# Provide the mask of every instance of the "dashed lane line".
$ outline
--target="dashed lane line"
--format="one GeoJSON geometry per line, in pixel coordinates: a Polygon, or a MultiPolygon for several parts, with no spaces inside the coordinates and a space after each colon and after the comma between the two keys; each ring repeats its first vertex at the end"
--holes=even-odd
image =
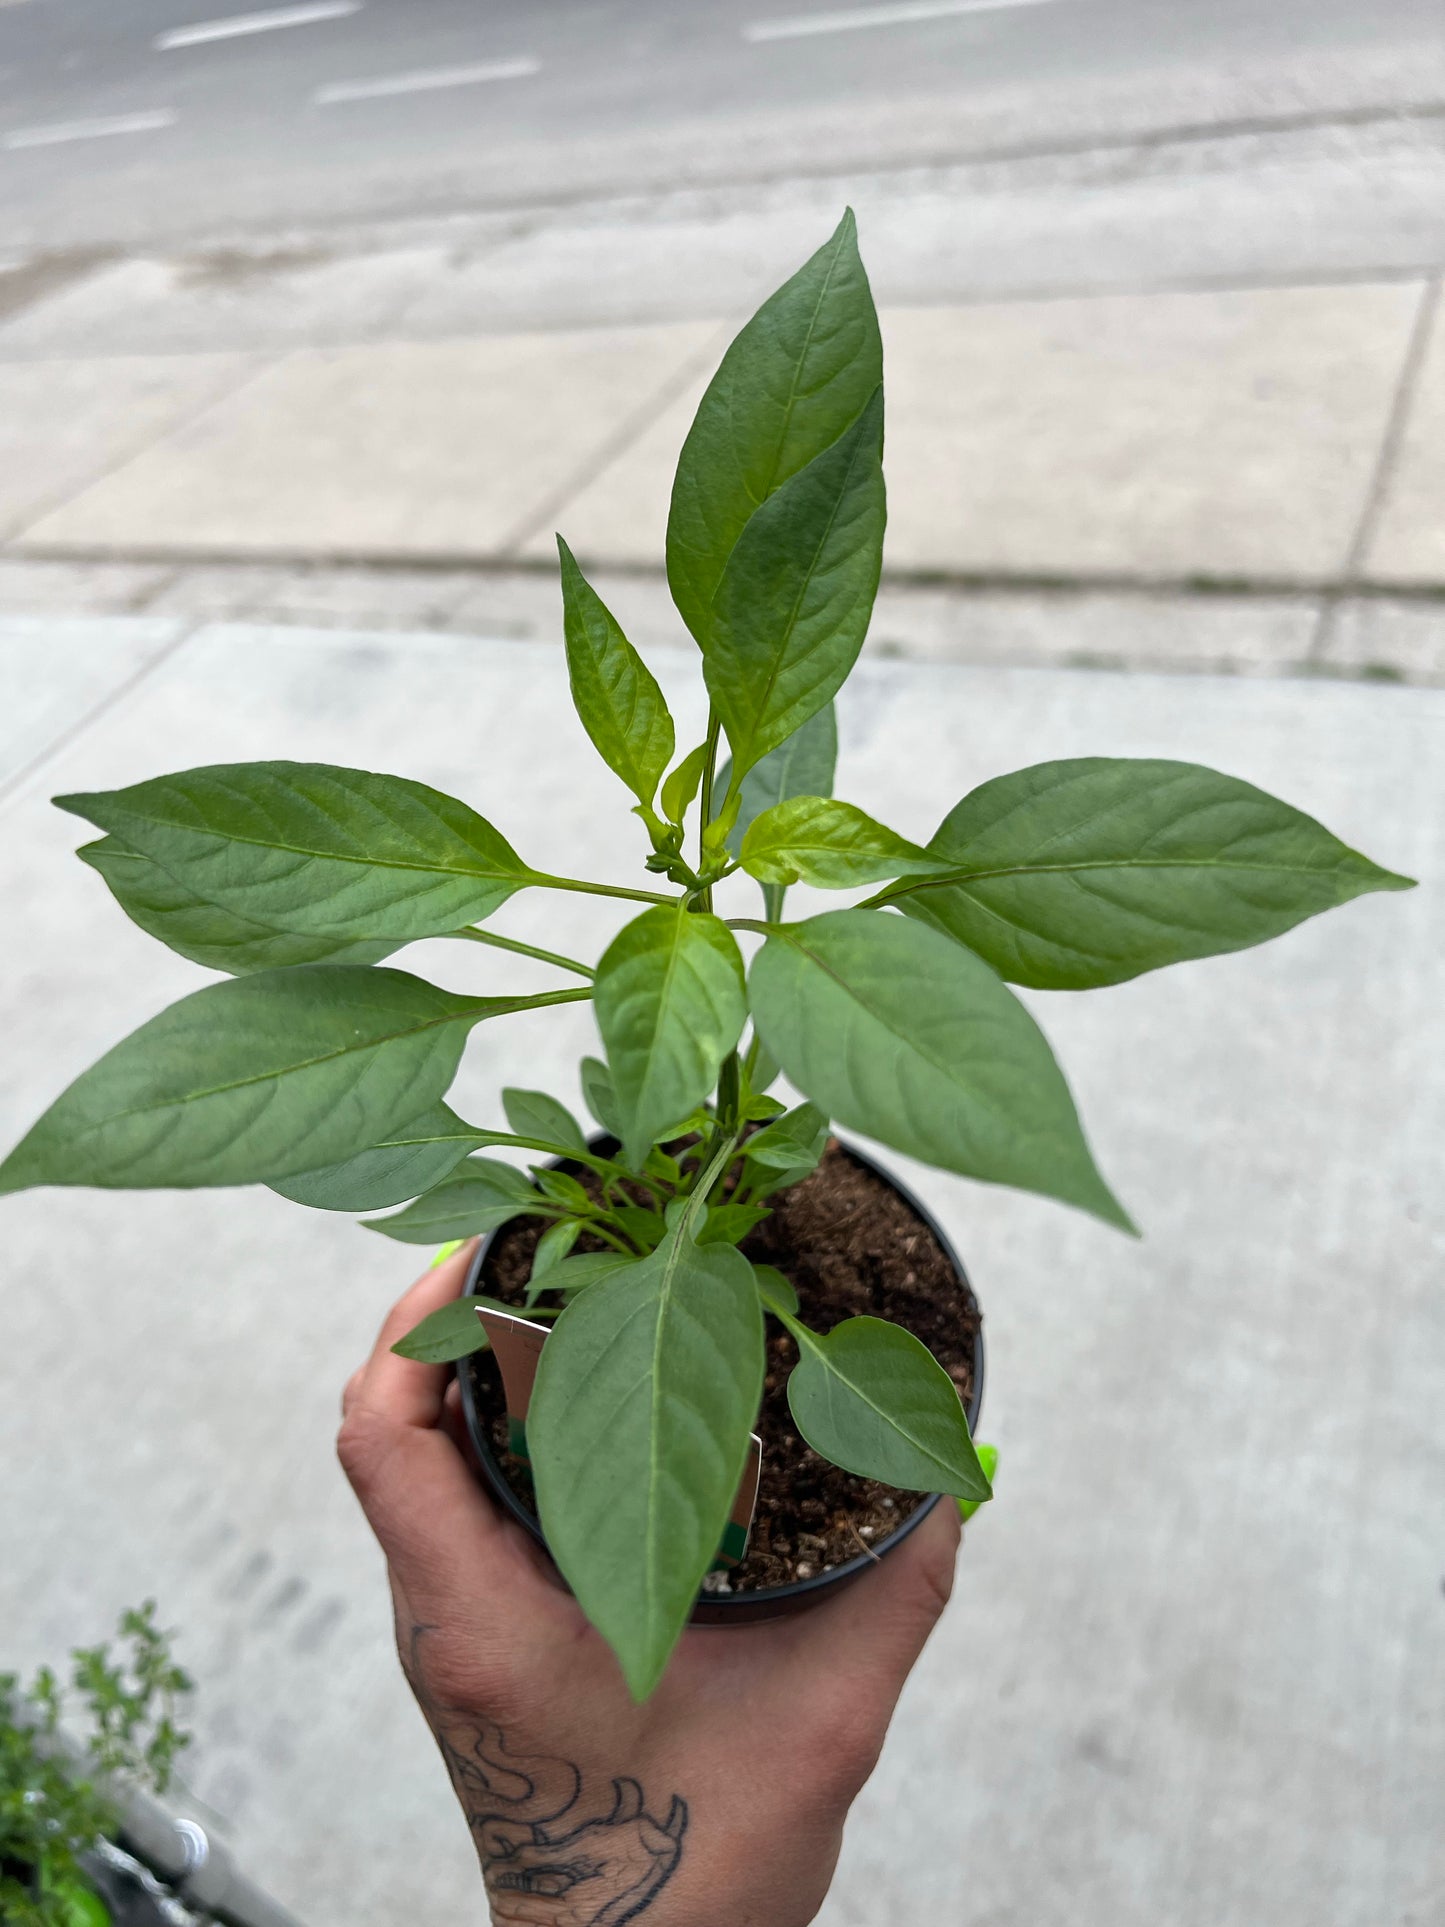
{"type": "Polygon", "coordinates": [[[152,43],[155,51],[164,52],[272,31],[302,27],[348,17],[361,11],[363,0],[310,0],[310,3],[228,17],[185,25],[160,32],[152,43]]]}
{"type": "Polygon", "coordinates": [[[529,77],[541,71],[541,61],[530,57],[519,58],[363,79],[344,80],[321,85],[312,96],[313,105],[326,106],[529,77]]]}

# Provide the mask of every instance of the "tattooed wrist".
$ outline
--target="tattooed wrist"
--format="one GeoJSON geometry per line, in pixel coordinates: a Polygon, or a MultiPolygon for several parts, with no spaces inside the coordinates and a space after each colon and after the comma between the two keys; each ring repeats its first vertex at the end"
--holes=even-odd
{"type": "Polygon", "coordinates": [[[660,1894],[679,1866],[689,1817],[687,1801],[676,1793],[654,1806],[636,1778],[584,1774],[575,1761],[531,1751],[510,1740],[495,1722],[470,1710],[440,1705],[425,1692],[416,1660],[416,1645],[431,1628],[420,1624],[411,1628],[408,1678],[434,1734],[476,1845],[496,1927],[619,1927],[638,1918],[660,1894]]]}

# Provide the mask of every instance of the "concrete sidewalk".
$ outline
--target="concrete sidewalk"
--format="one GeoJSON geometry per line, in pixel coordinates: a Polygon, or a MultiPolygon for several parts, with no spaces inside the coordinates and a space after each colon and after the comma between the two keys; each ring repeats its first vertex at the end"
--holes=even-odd
{"type": "MultiPolygon", "coordinates": [[[[528,576],[549,573],[556,527],[594,570],[637,576],[647,635],[681,639],[657,598],[671,470],[697,397],[731,332],[828,227],[842,182],[728,202],[681,195],[519,222],[496,215],[321,243],[312,236],[152,258],[62,257],[0,275],[0,608],[203,614],[307,619],[307,607],[353,626],[528,628],[540,607],[528,576]]],[[[922,170],[910,188],[860,184],[886,336],[889,406],[891,641],[906,653],[974,660],[1006,656],[1024,630],[1023,657],[1445,678],[1445,321],[1432,266],[1354,264],[1261,272],[1252,257],[1221,253],[1230,223],[1211,210],[1210,278],[1141,285],[1144,263],[1168,252],[1157,196],[1113,282],[1059,247],[1058,286],[1038,286],[1044,240],[1035,229],[1025,294],[988,284],[1004,241],[973,271],[969,223],[992,218],[982,176],[966,203],[922,170]],[[1081,598],[1060,626],[1058,597],[1081,598]]],[[[1076,186],[1065,211],[1098,224],[1124,193],[1076,186]]],[[[1445,247],[1423,210],[1401,226],[1426,264],[1445,247]]]]}
{"type": "MultiPolygon", "coordinates": [[[[1445,531],[1438,509],[1445,450],[1445,331],[1430,282],[1410,278],[1362,285],[1176,292],[883,310],[889,389],[890,568],[901,577],[1052,579],[1445,588],[1445,531]]],[[[548,559],[556,524],[591,562],[658,568],[673,464],[701,390],[733,328],[730,319],[248,351],[62,355],[64,324],[41,307],[0,332],[0,406],[7,446],[0,509],[12,555],[336,559],[462,565],[548,559]]]]}
{"type": "MultiPolygon", "coordinates": [[[[1445,1326],[1439,1289],[1440,952],[1445,692],[1364,685],[872,661],[863,663],[842,707],[842,792],[910,834],[925,832],[961,791],[1004,768],[1077,752],[1170,754],[1215,763],[1277,790],[1425,888],[1356,903],[1258,952],[1196,964],[1089,997],[1032,999],[1071,1077],[1104,1167],[1147,1231],[1137,1246],[1045,1202],[912,1170],[966,1256],[989,1316],[987,1431],[1004,1452],[997,1505],[971,1529],[959,1585],[853,1822],[824,1927],[968,1921],[970,1927],[1427,1926],[1445,1893],[1437,1795],[1445,1684],[1440,1658],[1445,1326]]],[[[176,1194],[32,1193],[3,1201],[5,1341],[0,1346],[0,1604],[8,1664],[28,1665],[104,1628],[120,1606],[154,1592],[202,1688],[191,1792],[223,1818],[245,1865],[312,1927],[363,1927],[477,1916],[477,1876],[440,1767],[396,1673],[381,1566],[331,1458],[338,1389],[413,1265],[398,1248],[260,1191],[176,1194]]],[[[0,974],[5,1037],[0,1132],[6,1143],[95,1053],[201,977],[128,924],[71,850],[76,830],[45,798],[189,763],[267,755],[329,758],[422,776],[475,801],[541,864],[627,878],[625,797],[586,747],[538,759],[568,708],[560,651],[477,637],[201,624],[178,616],[0,623],[0,676],[23,700],[0,743],[0,888],[13,916],[0,974]]],[[[516,1070],[570,1098],[591,1019],[577,1007],[518,1018],[475,1039],[456,1094],[462,1114],[485,1119],[516,1070]]],[[[498,919],[519,938],[596,947],[614,921],[597,902],[521,896],[498,919]]],[[[461,989],[529,986],[541,967],[456,945],[417,948],[407,960],[461,989]]],[[[677,655],[652,652],[688,741],[702,721],[677,655]]]]}

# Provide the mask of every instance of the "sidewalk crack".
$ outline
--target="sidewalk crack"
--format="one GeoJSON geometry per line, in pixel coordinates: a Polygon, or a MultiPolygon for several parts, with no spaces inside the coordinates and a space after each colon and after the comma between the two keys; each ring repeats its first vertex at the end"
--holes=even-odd
{"type": "Polygon", "coordinates": [[[1410,421],[1441,298],[1442,274],[1439,270],[1423,284],[1401,364],[1400,371],[1357,523],[1337,581],[1324,591],[1306,659],[1314,665],[1327,661],[1336,636],[1340,608],[1345,600],[1358,594],[1364,585],[1364,572],[1382,521],[1410,421]]]}
{"type": "Polygon", "coordinates": [[[174,435],[181,434],[205,418],[208,413],[241,394],[274,367],[289,358],[286,354],[249,357],[250,365],[236,378],[229,374],[195,406],[178,414],[163,426],[149,432],[77,483],[65,486],[38,505],[30,504],[15,521],[0,532],[0,550],[23,558],[26,535],[53,514],[75,502],[102,483],[110,480],[174,435]]]}
{"type": "Polygon", "coordinates": [[[181,623],[178,633],[161,644],[128,676],[98,699],[79,718],[64,728],[22,767],[0,782],[0,814],[28,788],[32,779],[57,757],[88,733],[95,725],[124,702],[159,670],[172,661],[205,625],[200,619],[181,623]]]}
{"type": "Polygon", "coordinates": [[[633,410],[581,460],[576,469],[542,503],[509,529],[497,546],[497,556],[507,563],[524,562],[520,552],[532,538],[555,525],[566,505],[593,482],[646,432],[717,358],[720,342],[727,343],[737,326],[731,321],[721,324],[695,353],[684,358],[664,382],[633,410]]]}

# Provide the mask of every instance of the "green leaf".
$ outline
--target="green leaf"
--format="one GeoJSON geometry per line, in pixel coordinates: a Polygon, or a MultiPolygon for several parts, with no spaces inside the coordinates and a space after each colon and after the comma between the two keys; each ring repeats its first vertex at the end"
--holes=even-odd
{"type": "Polygon", "coordinates": [[[824,1335],[812,1332],[788,1313],[780,1298],[770,1297],[767,1303],[799,1343],[800,1358],[788,1380],[788,1404],[802,1436],[820,1455],[850,1472],[903,1490],[938,1491],[981,1502],[990,1496],[990,1485],[973,1447],[960,1397],[949,1375],[917,1338],[898,1325],[868,1315],[846,1319],[824,1335]]]}
{"type": "MultiPolygon", "coordinates": [[[[780,1067],[764,1046],[760,1037],[754,1035],[749,1047],[749,1055],[754,1056],[753,1069],[746,1079],[750,1092],[765,1093],[780,1075],[780,1067]]],[[[777,1108],[780,1112],[784,1107],[779,1103],[777,1108]]]]}
{"type": "Polygon", "coordinates": [[[750,986],[755,1023],[788,1077],[833,1119],[931,1164],[990,1182],[1007,1184],[1062,1199],[1127,1230],[1132,1224],[1097,1172],[1063,1076],[1033,1018],[984,963],[933,929],[877,911],[860,909],[826,913],[768,939],[753,962],[750,986]]]}
{"type": "Polygon", "coordinates": [[[784,1114],[786,1107],[780,1100],[766,1095],[748,1098],[741,1108],[740,1115],[744,1122],[769,1121],[784,1114]]]}
{"type": "Polygon", "coordinates": [[[58,797],[55,802],[145,855],[189,894],[247,920],[293,933],[332,938],[406,941],[447,932],[491,914],[533,875],[501,835],[467,805],[411,780],[321,764],[266,762],[213,766],[173,774],[116,791],[58,797]]]}
{"type": "Polygon", "coordinates": [[[704,1246],[720,1243],[735,1245],[770,1214],[767,1206],[729,1202],[709,1207],[702,1227],[698,1234],[697,1243],[704,1246]]]}
{"type": "Polygon", "coordinates": [[[127,847],[118,837],[108,836],[82,847],[75,853],[101,875],[121,908],[139,927],[181,955],[203,966],[231,974],[328,961],[362,965],[378,962],[399,947],[399,940],[362,940],[298,934],[257,921],[207,901],[179,883],[151,859],[127,847]]]}
{"type": "MultiPolygon", "coordinates": [[[[752,768],[741,782],[739,813],[728,837],[728,847],[734,858],[739,858],[744,838],[754,821],[767,810],[796,796],[830,797],[833,789],[837,755],[836,705],[830,701],[752,768]]],[[[731,760],[719,772],[714,792],[720,802],[730,786],[731,760]]]]}
{"type": "Polygon", "coordinates": [[[594,987],[597,1020],[606,1046],[625,1158],[633,1169],[639,1168],[658,1135],[702,1101],[713,1086],[723,1059],[735,1046],[746,1015],[743,967],[736,941],[722,921],[709,913],[690,913],[682,905],[651,908],[622,929],[601,959],[594,987]]]}
{"type": "Polygon", "coordinates": [[[791,1281],[780,1271],[773,1267],[765,1265],[753,1265],[755,1284],[765,1308],[771,1309],[775,1306],[796,1316],[799,1309],[797,1292],[791,1281]]]}
{"type": "Polygon", "coordinates": [[[569,1211],[589,1213],[594,1209],[592,1197],[574,1176],[562,1171],[543,1168],[535,1171],[535,1183],[542,1194],[562,1205],[569,1211]]]}
{"type": "Polygon", "coordinates": [[[580,1077],[584,1099],[590,1113],[601,1128],[615,1138],[620,1139],[620,1120],[610,1070],[602,1060],[589,1056],[581,1060],[580,1077]]]}
{"type": "Polygon", "coordinates": [[[661,802],[663,814],[669,822],[680,825],[699,788],[707,759],[708,745],[705,741],[686,755],[662,783],[661,802]]]}
{"type": "Polygon", "coordinates": [[[817,1167],[817,1161],[801,1163],[786,1167],[770,1167],[758,1175],[761,1181],[756,1184],[754,1194],[756,1200],[765,1201],[812,1176],[817,1167]]]}
{"type": "Polygon", "coordinates": [[[824,888],[850,888],[885,878],[909,874],[937,874],[938,859],[846,802],[809,796],[792,798],[767,810],[752,823],[742,844],[741,865],[761,883],[786,887],[800,881],[824,888]]]}
{"type": "Polygon", "coordinates": [[[1245,782],[1196,765],[1160,759],[1080,758],[1039,765],[983,784],[951,811],[928,848],[948,875],[889,895],[909,915],[931,924],[982,956],[1006,979],[1036,988],[1077,989],[1114,984],[1171,963],[1249,947],[1368,891],[1410,889],[1411,880],[1376,867],[1308,816],[1245,782]]]}
{"type": "Polygon", "coordinates": [[[549,1274],[568,1256],[582,1229],[581,1223],[574,1218],[551,1225],[542,1235],[535,1250],[527,1293],[527,1304],[531,1304],[536,1293],[546,1282],[549,1274]]]}
{"type": "Polygon", "coordinates": [[[604,761],[643,804],[649,806],[674,749],[674,725],[659,686],[611,614],[585,578],[560,534],[557,539],[560,560],[567,661],[573,701],[587,733],[604,761]]]}
{"type": "MultiPolygon", "coordinates": [[[[515,1316],[517,1307],[483,1295],[468,1295],[448,1302],[423,1319],[391,1347],[392,1353],[428,1364],[448,1363],[490,1348],[490,1341],[476,1313],[479,1306],[515,1316]]],[[[539,1316],[551,1315],[540,1311],[539,1316]]]]}
{"type": "Polygon", "coordinates": [[[675,1187],[683,1183],[682,1167],[677,1160],[655,1144],[645,1161],[644,1170],[647,1175],[656,1177],[675,1187]]]}
{"type": "Polygon", "coordinates": [[[879,578],[886,511],[881,461],[883,412],[881,388],[849,430],[766,500],[738,540],[717,591],[703,668],[708,690],[732,748],[734,781],[794,733],[833,697],[853,667],[866,633],[879,578]]]}
{"type": "Polygon", "coordinates": [[[486,1134],[464,1123],[446,1105],[435,1105],[404,1128],[390,1132],[382,1143],[340,1163],[270,1182],[270,1188],[286,1198],[314,1208],[352,1212],[384,1209],[420,1195],[442,1181],[470,1151],[485,1140],[486,1134]]]}
{"type": "Polygon", "coordinates": [[[371,1148],[442,1098],[454,1075],[468,1030],[486,1018],[556,1000],[556,992],[540,998],[469,998],[451,994],[396,969],[316,965],[250,975],[207,986],[160,1013],[105,1055],[62,1094],[0,1167],[0,1192],[47,1183],[129,1188],[263,1183],[338,1163],[371,1148]]]}
{"type": "Polygon", "coordinates": [[[825,1113],[812,1103],[806,1103],[786,1113],[744,1141],[742,1148],[747,1158],[762,1166],[788,1170],[805,1159],[816,1165],[826,1147],[830,1122],[825,1113]]]}
{"type": "Polygon", "coordinates": [[[658,1682],[718,1546],[742,1473],[763,1384],[763,1320],[750,1265],[730,1246],[695,1246],[682,1225],[651,1256],[601,1279],[572,1299],[542,1352],[528,1418],[528,1437],[541,1519],[550,1550],[588,1618],[615,1650],[634,1698],[644,1699],[658,1682]]]}
{"type": "Polygon", "coordinates": [[[619,1205],[612,1210],[611,1217],[634,1242],[649,1250],[660,1242],[667,1229],[663,1216],[655,1210],[639,1205],[619,1205]]]}
{"type": "Polygon", "coordinates": [[[515,1315],[516,1306],[506,1306],[489,1299],[466,1296],[448,1302],[424,1318],[390,1349],[403,1357],[431,1364],[451,1362],[489,1348],[489,1339],[475,1311],[479,1304],[515,1315]]]}
{"type": "Polygon", "coordinates": [[[63,1876],[53,1881],[47,1880],[42,1890],[44,1897],[40,1904],[41,1908],[32,1918],[37,1922],[45,1922],[47,1927],[113,1927],[113,1916],[97,1894],[79,1880],[63,1876]]]}
{"type": "Polygon", "coordinates": [[[536,1139],[583,1152],[587,1151],[587,1139],[579,1123],[562,1103],[545,1092],[508,1088],[502,1091],[503,1108],[512,1132],[517,1136],[536,1139]]]}
{"type": "Polygon", "coordinates": [[[699,407],[683,448],[673,489],[667,539],[668,578],[676,604],[699,644],[708,647],[712,603],[729,556],[758,505],[842,434],[860,413],[882,380],[882,352],[876,312],[858,251],[854,218],[850,209],[829,241],[750,320],[728,350],[699,407]]]}
{"type": "Polygon", "coordinates": [[[493,1229],[517,1216],[556,1216],[559,1209],[545,1202],[523,1173],[500,1160],[470,1156],[453,1175],[391,1217],[365,1221],[365,1228],[408,1244],[431,1244],[454,1238],[463,1239],[493,1229]]]}
{"type": "Polygon", "coordinates": [[[674,1119],[655,1134],[653,1141],[654,1145],[666,1145],[705,1133],[712,1127],[713,1113],[707,1104],[701,1104],[681,1119],[674,1119]]]}
{"type": "Polygon", "coordinates": [[[614,1272],[631,1266],[636,1260],[629,1255],[611,1250],[570,1255],[552,1266],[546,1277],[544,1288],[549,1292],[571,1293],[582,1290],[614,1272]]]}

